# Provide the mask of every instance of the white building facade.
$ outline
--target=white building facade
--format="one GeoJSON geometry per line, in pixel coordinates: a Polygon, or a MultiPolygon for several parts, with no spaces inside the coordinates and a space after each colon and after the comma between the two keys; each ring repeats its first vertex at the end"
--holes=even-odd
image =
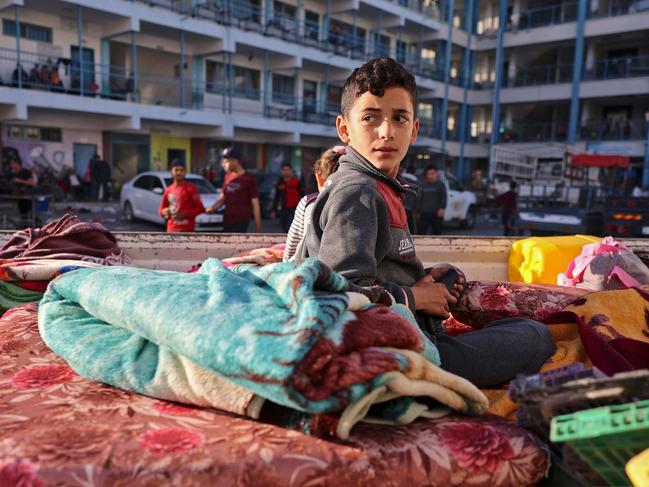
{"type": "Polygon", "coordinates": [[[145,169],[164,169],[172,158],[183,157],[195,172],[218,162],[218,149],[235,142],[243,150],[250,168],[269,173],[277,172],[282,162],[291,162],[299,172],[308,173],[321,150],[337,142],[334,125],[342,84],[353,69],[369,58],[386,55],[396,58],[418,77],[418,109],[422,130],[407,162],[422,165],[432,160],[445,165],[465,182],[474,170],[487,168],[491,144],[506,144],[522,148],[548,143],[565,143],[588,151],[625,153],[640,169],[647,157],[647,114],[649,110],[649,6],[646,1],[589,0],[546,2],[538,0],[392,0],[131,0],[6,0],[1,2],[2,30],[0,37],[0,108],[1,140],[4,153],[18,152],[27,166],[57,170],[70,165],[81,176],[95,150],[112,163],[114,180],[123,182],[145,169]]]}

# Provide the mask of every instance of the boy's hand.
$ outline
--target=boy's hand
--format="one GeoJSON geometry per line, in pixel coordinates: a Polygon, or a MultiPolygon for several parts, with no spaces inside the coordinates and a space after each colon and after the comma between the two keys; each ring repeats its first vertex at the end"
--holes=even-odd
{"type": "MultiPolygon", "coordinates": [[[[459,275],[457,280],[454,285],[451,294],[457,298],[458,298],[464,289],[465,280],[463,275],[459,275]]],[[[435,282],[446,273],[450,268],[441,267],[439,268],[434,268],[430,269],[429,274],[435,282]]]]}
{"type": "Polygon", "coordinates": [[[205,209],[205,213],[210,214],[214,213],[214,211],[213,207],[208,207],[205,209]]]}
{"type": "Polygon", "coordinates": [[[420,310],[430,315],[446,319],[450,316],[449,305],[457,303],[457,298],[447,291],[445,284],[435,283],[432,276],[428,274],[411,286],[411,290],[415,299],[415,306],[417,310],[420,310]]]}
{"type": "Polygon", "coordinates": [[[171,218],[171,213],[169,208],[163,208],[163,209],[161,213],[164,218],[167,219],[171,218]]]}

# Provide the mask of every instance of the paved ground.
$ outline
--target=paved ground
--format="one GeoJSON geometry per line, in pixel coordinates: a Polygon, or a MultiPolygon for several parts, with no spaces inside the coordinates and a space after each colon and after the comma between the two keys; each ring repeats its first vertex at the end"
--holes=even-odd
{"type": "MultiPolygon", "coordinates": [[[[39,216],[45,222],[62,216],[65,211],[72,211],[84,220],[99,222],[114,231],[143,231],[148,232],[165,231],[163,226],[143,221],[129,222],[125,221],[118,203],[91,203],[75,202],[73,203],[54,203],[50,205],[50,212],[39,216]]],[[[475,229],[469,230],[460,229],[457,225],[449,226],[444,229],[444,235],[450,235],[495,236],[502,235],[502,229],[499,219],[491,219],[482,212],[477,218],[475,229]]],[[[282,233],[279,220],[263,220],[262,225],[264,233],[282,233]]],[[[13,210],[3,210],[13,221],[18,222],[18,214],[13,210]]]]}

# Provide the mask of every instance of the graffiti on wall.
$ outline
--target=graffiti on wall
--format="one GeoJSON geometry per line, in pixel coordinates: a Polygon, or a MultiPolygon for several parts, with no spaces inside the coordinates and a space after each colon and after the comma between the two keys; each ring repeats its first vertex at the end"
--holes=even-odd
{"type": "Polygon", "coordinates": [[[6,153],[12,154],[17,153],[24,167],[33,170],[38,174],[49,173],[58,174],[62,172],[65,166],[70,166],[70,163],[66,164],[66,154],[62,143],[46,143],[38,141],[11,141],[3,148],[6,153]]]}

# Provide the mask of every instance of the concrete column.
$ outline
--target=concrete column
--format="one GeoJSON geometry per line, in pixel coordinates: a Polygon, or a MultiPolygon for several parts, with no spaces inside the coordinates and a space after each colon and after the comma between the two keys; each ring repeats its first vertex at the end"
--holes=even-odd
{"type": "Polygon", "coordinates": [[[577,29],[575,43],[575,56],[573,66],[573,73],[570,112],[567,143],[573,144],[577,141],[580,97],[580,87],[583,69],[585,22],[586,22],[587,4],[588,0],[579,0],[578,10],[577,29]]]}
{"type": "Polygon", "coordinates": [[[185,108],[185,81],[184,77],[185,75],[184,70],[185,62],[185,32],[181,29],[179,42],[180,46],[179,67],[179,84],[180,106],[185,108]]]}
{"type": "Polygon", "coordinates": [[[17,78],[18,88],[22,88],[22,75],[23,69],[21,65],[21,59],[20,34],[21,30],[20,17],[20,6],[16,5],[14,8],[15,12],[15,18],[16,40],[16,62],[17,78]]]}
{"type": "Polygon", "coordinates": [[[131,31],[131,63],[129,77],[132,77],[133,81],[133,92],[131,95],[135,101],[139,101],[138,92],[138,77],[137,54],[137,45],[136,41],[137,31],[131,31]]]}
{"type": "Polygon", "coordinates": [[[511,20],[512,24],[512,28],[515,30],[518,28],[520,19],[521,5],[521,0],[514,0],[513,4],[511,20]]]}
{"type": "Polygon", "coordinates": [[[505,110],[505,124],[507,129],[511,130],[513,127],[513,113],[514,111],[512,106],[507,106],[505,110]]]}
{"type": "Polygon", "coordinates": [[[500,114],[500,91],[505,73],[503,73],[504,55],[504,37],[506,25],[505,21],[507,6],[507,0],[499,0],[499,16],[500,20],[499,24],[497,40],[496,61],[496,76],[493,99],[492,124],[491,145],[498,144],[499,138],[500,114]]]}
{"type": "Polygon", "coordinates": [[[270,86],[270,77],[269,54],[268,50],[264,50],[263,77],[263,96],[262,94],[263,102],[263,113],[266,118],[268,111],[268,107],[270,99],[270,92],[269,94],[270,86]]]}
{"type": "Polygon", "coordinates": [[[83,28],[82,13],[81,6],[77,5],[76,7],[77,17],[77,28],[79,56],[79,73],[80,79],[79,81],[80,85],[79,89],[80,91],[80,95],[83,96],[84,92],[84,72],[83,49],[83,28]]]}
{"type": "Polygon", "coordinates": [[[585,72],[590,72],[594,69],[596,56],[596,47],[595,42],[592,40],[587,44],[586,49],[585,72]]]}
{"type": "Polygon", "coordinates": [[[509,64],[508,65],[508,72],[506,75],[507,82],[506,85],[510,87],[513,86],[513,81],[515,80],[517,68],[517,61],[518,55],[515,49],[510,49],[508,57],[509,64]]]}

